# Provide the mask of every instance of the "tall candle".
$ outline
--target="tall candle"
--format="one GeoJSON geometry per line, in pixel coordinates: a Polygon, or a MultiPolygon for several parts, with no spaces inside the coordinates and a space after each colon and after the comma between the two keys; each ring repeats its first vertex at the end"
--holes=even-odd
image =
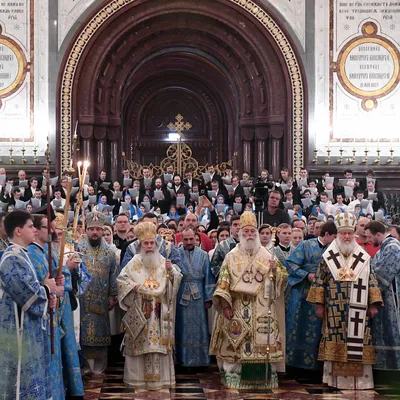
{"type": "Polygon", "coordinates": [[[12,150],[12,136],[10,139],[10,150],[12,150]]]}
{"type": "Polygon", "coordinates": [[[79,161],[77,164],[78,172],[79,186],[82,187],[82,183],[81,170],[82,163],[79,161]]]}
{"type": "Polygon", "coordinates": [[[355,137],[353,140],[353,150],[355,150],[355,137]]]}

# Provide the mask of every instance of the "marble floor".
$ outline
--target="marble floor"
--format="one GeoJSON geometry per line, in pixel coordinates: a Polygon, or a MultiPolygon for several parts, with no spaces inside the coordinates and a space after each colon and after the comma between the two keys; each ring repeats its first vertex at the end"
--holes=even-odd
{"type": "Polygon", "coordinates": [[[205,372],[177,372],[176,387],[155,392],[142,391],[124,387],[123,380],[123,363],[118,363],[115,367],[109,368],[104,376],[94,376],[85,380],[85,400],[126,399],[157,400],[178,399],[188,399],[237,400],[244,399],[248,400],[255,399],[280,399],[301,400],[322,399],[326,400],[349,399],[365,400],[374,399],[400,399],[400,386],[390,385],[378,385],[374,391],[339,391],[320,384],[313,384],[307,379],[298,380],[280,379],[280,389],[260,393],[240,392],[236,390],[223,390],[216,366],[212,366],[205,372]]]}

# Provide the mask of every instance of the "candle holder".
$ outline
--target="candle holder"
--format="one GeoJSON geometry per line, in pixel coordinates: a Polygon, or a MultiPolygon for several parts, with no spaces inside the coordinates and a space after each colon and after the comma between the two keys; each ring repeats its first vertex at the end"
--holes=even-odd
{"type": "Polygon", "coordinates": [[[26,152],[25,148],[23,148],[21,149],[22,157],[21,161],[23,165],[27,164],[27,159],[25,157],[25,152],[26,152]]]}
{"type": "Polygon", "coordinates": [[[318,162],[318,150],[316,147],[313,152],[314,152],[314,157],[312,161],[313,164],[317,164],[318,162]]]}
{"type": "Polygon", "coordinates": [[[16,162],[15,161],[12,156],[13,152],[13,149],[10,148],[9,151],[10,155],[9,160],[9,164],[12,165],[16,162]]]}
{"type": "Polygon", "coordinates": [[[374,161],[374,163],[379,165],[381,160],[381,155],[380,157],[381,150],[379,149],[377,149],[377,157],[374,161]]]}
{"type": "Polygon", "coordinates": [[[357,150],[354,148],[353,147],[352,154],[353,152],[353,156],[350,160],[349,158],[349,163],[352,164],[354,164],[356,161],[356,154],[357,150]]]}
{"type": "Polygon", "coordinates": [[[36,145],[33,150],[34,155],[33,162],[36,166],[39,162],[39,158],[38,160],[37,153],[38,151],[36,145]]]}
{"type": "Polygon", "coordinates": [[[367,164],[368,164],[368,156],[369,150],[366,149],[364,150],[365,156],[362,162],[362,163],[367,164]]]}
{"type": "Polygon", "coordinates": [[[327,150],[327,159],[324,160],[324,163],[329,165],[331,162],[331,151],[329,147],[327,150]]]}
{"type": "Polygon", "coordinates": [[[340,157],[337,161],[338,164],[343,164],[343,154],[344,150],[342,148],[339,150],[340,156],[340,157]]]}
{"type": "Polygon", "coordinates": [[[392,164],[394,160],[394,149],[391,148],[389,151],[390,152],[390,156],[388,160],[387,159],[387,164],[392,164]]]}

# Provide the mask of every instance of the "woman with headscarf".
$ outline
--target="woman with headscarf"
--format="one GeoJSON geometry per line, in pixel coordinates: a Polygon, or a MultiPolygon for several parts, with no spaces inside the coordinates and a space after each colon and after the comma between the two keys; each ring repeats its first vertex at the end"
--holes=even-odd
{"type": "Polygon", "coordinates": [[[128,194],[125,194],[124,199],[125,203],[128,203],[128,209],[124,209],[121,204],[121,206],[119,210],[119,214],[126,213],[127,213],[129,220],[132,220],[135,215],[137,215],[137,212],[135,207],[132,203],[132,199],[130,194],[126,193],[128,194]]]}

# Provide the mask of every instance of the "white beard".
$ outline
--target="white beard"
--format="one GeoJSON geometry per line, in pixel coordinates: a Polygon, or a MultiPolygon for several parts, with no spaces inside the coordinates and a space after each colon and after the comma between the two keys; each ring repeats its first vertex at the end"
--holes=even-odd
{"type": "Polygon", "coordinates": [[[341,254],[345,257],[346,257],[350,256],[353,252],[354,248],[356,247],[357,243],[355,239],[350,243],[344,243],[340,238],[336,238],[336,243],[341,254]]]}
{"type": "Polygon", "coordinates": [[[257,232],[254,240],[248,239],[243,236],[242,232],[239,232],[239,237],[240,243],[243,248],[248,251],[252,251],[257,250],[261,247],[261,241],[260,243],[259,233],[257,232]]]}
{"type": "Polygon", "coordinates": [[[142,249],[140,250],[141,260],[143,264],[146,269],[150,269],[155,268],[159,266],[159,255],[158,251],[155,250],[151,252],[147,252],[142,249]]]}

